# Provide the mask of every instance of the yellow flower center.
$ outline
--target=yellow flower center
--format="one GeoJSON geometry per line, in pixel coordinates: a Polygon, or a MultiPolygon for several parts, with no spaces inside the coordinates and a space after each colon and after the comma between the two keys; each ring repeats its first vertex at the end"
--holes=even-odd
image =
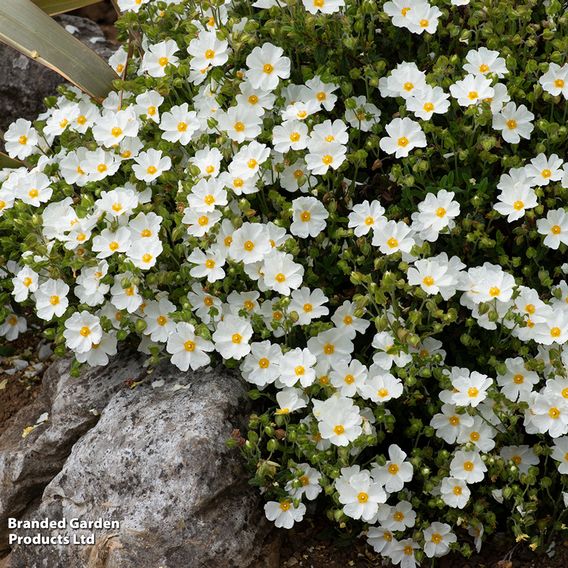
{"type": "Polygon", "coordinates": [[[280,283],[284,282],[286,280],[286,276],[282,273],[277,273],[275,277],[275,280],[280,283]]]}
{"type": "Polygon", "coordinates": [[[208,225],[209,221],[208,217],[205,215],[198,217],[198,223],[200,226],[204,226],[208,225]]]}
{"type": "Polygon", "coordinates": [[[325,165],[329,165],[333,162],[333,158],[332,156],[328,154],[329,155],[325,155],[322,157],[322,161],[325,165]]]}
{"type": "Polygon", "coordinates": [[[516,384],[523,384],[524,382],[524,375],[520,374],[515,374],[513,378],[513,382],[516,384]]]}
{"type": "Polygon", "coordinates": [[[403,86],[404,90],[408,92],[412,91],[414,88],[414,84],[411,82],[406,82],[403,86]]]}
{"type": "Polygon", "coordinates": [[[392,237],[387,240],[387,244],[389,247],[390,248],[394,248],[398,247],[399,243],[397,239],[393,237],[392,237]]]}
{"type": "Polygon", "coordinates": [[[205,172],[210,175],[210,174],[214,173],[215,169],[215,167],[211,165],[207,165],[205,169],[205,172]]]}
{"type": "Polygon", "coordinates": [[[335,352],[335,348],[333,344],[327,343],[324,346],[323,350],[326,355],[330,355],[334,353],[335,352]]]}
{"type": "Polygon", "coordinates": [[[255,247],[254,243],[252,241],[248,240],[244,242],[244,249],[249,252],[253,250],[255,247]]]}
{"type": "Polygon", "coordinates": [[[557,327],[552,327],[550,331],[551,338],[552,337],[556,338],[559,337],[561,334],[561,329],[557,327]]]}
{"type": "Polygon", "coordinates": [[[287,500],[283,500],[285,501],[280,502],[280,506],[281,510],[285,512],[289,510],[291,507],[291,502],[287,500]]]}
{"type": "Polygon", "coordinates": [[[260,368],[265,369],[269,367],[270,363],[270,361],[266,358],[264,357],[259,360],[258,364],[260,368]]]}
{"type": "Polygon", "coordinates": [[[28,140],[27,136],[23,135],[21,135],[18,140],[18,141],[20,145],[26,145],[28,140]]]}
{"type": "Polygon", "coordinates": [[[213,269],[215,266],[215,261],[211,259],[207,259],[205,262],[205,264],[206,268],[211,269],[213,269]]]}
{"type": "Polygon", "coordinates": [[[274,70],[273,64],[267,63],[263,65],[263,72],[267,74],[272,74],[274,70]]]}
{"type": "Polygon", "coordinates": [[[294,143],[298,142],[300,139],[300,135],[298,132],[294,132],[290,134],[290,141],[294,143]]]}
{"type": "Polygon", "coordinates": [[[205,196],[204,201],[209,206],[214,204],[215,203],[215,199],[213,195],[210,194],[205,196]]]}
{"type": "Polygon", "coordinates": [[[147,168],[147,173],[151,175],[153,175],[157,172],[157,168],[154,166],[152,165],[147,168]]]}
{"type": "Polygon", "coordinates": [[[343,323],[346,325],[351,325],[353,322],[353,320],[352,316],[348,315],[346,315],[343,319],[343,323]]]}
{"type": "Polygon", "coordinates": [[[486,64],[481,64],[479,68],[479,70],[481,73],[485,73],[489,71],[489,66],[486,64]]]}
{"type": "Polygon", "coordinates": [[[387,469],[388,469],[389,474],[394,475],[396,475],[399,471],[399,467],[398,465],[394,463],[390,463],[387,469]]]}
{"type": "Polygon", "coordinates": [[[434,104],[430,102],[428,102],[423,105],[423,110],[427,112],[432,112],[434,109],[434,104]]]}
{"type": "Polygon", "coordinates": [[[308,211],[303,211],[300,216],[301,221],[305,222],[309,222],[311,219],[311,213],[308,211]]]}
{"type": "Polygon", "coordinates": [[[479,394],[479,390],[475,387],[470,387],[467,392],[468,392],[468,396],[471,398],[476,398],[479,394]]]}
{"type": "Polygon", "coordinates": [[[120,247],[119,243],[115,241],[113,241],[108,245],[110,250],[114,252],[115,251],[120,247]]]}
{"type": "Polygon", "coordinates": [[[548,415],[553,419],[558,419],[560,416],[560,411],[559,409],[555,407],[551,407],[548,412],[548,415]]]}
{"type": "Polygon", "coordinates": [[[86,337],[90,335],[91,333],[91,331],[89,327],[87,326],[83,326],[82,328],[81,326],[80,332],[79,332],[82,337],[86,337]]]}
{"type": "Polygon", "coordinates": [[[248,100],[249,104],[254,105],[256,105],[259,101],[259,99],[257,95],[250,95],[248,98],[248,100]]]}
{"type": "Polygon", "coordinates": [[[232,343],[236,344],[240,344],[242,341],[242,336],[238,333],[236,333],[232,335],[231,339],[232,343]]]}
{"type": "Polygon", "coordinates": [[[433,533],[431,537],[431,541],[436,544],[440,544],[442,542],[443,538],[441,534],[437,533],[433,533]]]}
{"type": "Polygon", "coordinates": [[[345,431],[345,429],[343,425],[339,424],[334,427],[334,432],[336,435],[340,435],[344,433],[345,431]]]}
{"type": "Polygon", "coordinates": [[[121,128],[117,127],[113,127],[111,131],[112,136],[116,138],[117,137],[119,137],[122,133],[123,132],[121,128]]]}
{"type": "Polygon", "coordinates": [[[551,228],[551,233],[555,235],[557,235],[561,233],[561,227],[558,225],[553,225],[551,228]]]}
{"type": "Polygon", "coordinates": [[[168,320],[166,316],[160,315],[156,320],[158,324],[158,325],[163,326],[167,323],[168,320]]]}
{"type": "Polygon", "coordinates": [[[479,441],[480,437],[480,435],[479,433],[474,431],[475,432],[471,432],[470,436],[470,440],[473,442],[475,442],[479,441]]]}
{"type": "Polygon", "coordinates": [[[460,420],[458,416],[454,415],[449,418],[449,422],[452,426],[456,426],[460,424],[460,420]]]}
{"type": "Polygon", "coordinates": [[[234,130],[238,132],[243,132],[245,129],[245,125],[241,122],[239,121],[234,124],[234,130]]]}
{"type": "Polygon", "coordinates": [[[148,229],[145,229],[140,232],[141,237],[147,238],[152,236],[152,232],[148,229]]]}
{"type": "Polygon", "coordinates": [[[85,116],[83,115],[79,115],[77,119],[77,123],[80,125],[84,125],[85,124],[87,120],[85,116]]]}
{"type": "Polygon", "coordinates": [[[425,286],[432,286],[434,283],[434,279],[430,276],[426,276],[422,281],[425,286]]]}
{"type": "Polygon", "coordinates": [[[473,462],[469,461],[465,461],[463,465],[464,470],[469,472],[473,471],[474,467],[474,466],[473,462]]]}
{"type": "Polygon", "coordinates": [[[351,374],[347,374],[344,378],[344,382],[347,384],[352,384],[355,380],[354,376],[351,374]]]}
{"type": "Polygon", "coordinates": [[[158,62],[161,67],[165,67],[168,64],[169,60],[167,57],[160,57],[158,61],[158,62]]]}
{"type": "Polygon", "coordinates": [[[402,136],[404,137],[400,137],[397,142],[398,146],[402,147],[406,147],[408,145],[409,141],[406,137],[402,136]]]}
{"type": "Polygon", "coordinates": [[[473,101],[474,99],[475,101],[478,97],[478,92],[476,91],[470,91],[468,94],[468,98],[473,101]]]}
{"type": "Polygon", "coordinates": [[[181,132],[186,132],[188,127],[187,123],[183,122],[178,123],[177,128],[178,131],[181,132]]]}
{"type": "Polygon", "coordinates": [[[421,19],[419,23],[420,27],[425,28],[427,28],[429,24],[429,20],[425,19],[421,19]]]}
{"type": "Polygon", "coordinates": [[[147,110],[147,114],[151,116],[153,116],[155,115],[157,110],[155,106],[149,106],[147,110]]]}
{"type": "Polygon", "coordinates": [[[28,194],[30,198],[37,198],[39,194],[39,192],[38,190],[34,188],[29,191],[28,194]]]}
{"type": "Polygon", "coordinates": [[[257,167],[258,163],[255,159],[250,159],[247,163],[247,165],[249,169],[253,169],[257,167]]]}
{"type": "Polygon", "coordinates": [[[561,79],[556,79],[554,82],[555,87],[559,88],[563,88],[565,84],[565,81],[561,79]]]}
{"type": "Polygon", "coordinates": [[[357,497],[359,503],[366,503],[368,500],[368,494],[364,492],[360,492],[357,497]]]}
{"type": "Polygon", "coordinates": [[[153,257],[151,254],[147,253],[145,253],[142,257],[142,261],[145,263],[149,263],[152,261],[153,257]]]}
{"type": "Polygon", "coordinates": [[[102,163],[97,166],[97,171],[100,173],[104,173],[108,168],[106,164],[102,163]]]}
{"type": "Polygon", "coordinates": [[[541,176],[546,179],[550,178],[552,174],[551,170],[549,169],[545,169],[541,171],[541,176]]]}
{"type": "Polygon", "coordinates": [[[214,58],[215,56],[215,51],[210,49],[207,49],[205,53],[205,58],[209,60],[214,58]]]}
{"type": "Polygon", "coordinates": [[[454,486],[452,492],[453,490],[454,495],[458,496],[462,495],[463,490],[462,487],[458,486],[454,486]]]}
{"type": "Polygon", "coordinates": [[[393,519],[398,522],[400,522],[404,520],[404,515],[402,512],[398,511],[396,511],[393,515],[393,519]]]}
{"type": "Polygon", "coordinates": [[[523,209],[524,207],[524,202],[520,200],[518,200],[514,202],[513,207],[516,211],[519,211],[523,209]]]}
{"type": "Polygon", "coordinates": [[[517,124],[516,120],[512,119],[511,119],[506,122],[507,127],[512,130],[516,128],[517,128],[517,124]]]}
{"type": "Polygon", "coordinates": [[[294,371],[297,377],[298,376],[302,376],[305,374],[305,370],[304,366],[300,365],[299,365],[295,367],[294,371]]]}
{"type": "Polygon", "coordinates": [[[194,351],[196,346],[194,341],[188,340],[184,342],[184,349],[189,352],[193,352],[194,351]]]}
{"type": "Polygon", "coordinates": [[[501,291],[500,288],[496,287],[491,287],[489,291],[489,295],[492,297],[496,297],[500,295],[501,291]]]}
{"type": "Polygon", "coordinates": [[[378,397],[381,398],[386,398],[389,394],[389,393],[388,389],[384,388],[380,388],[377,392],[378,397]]]}

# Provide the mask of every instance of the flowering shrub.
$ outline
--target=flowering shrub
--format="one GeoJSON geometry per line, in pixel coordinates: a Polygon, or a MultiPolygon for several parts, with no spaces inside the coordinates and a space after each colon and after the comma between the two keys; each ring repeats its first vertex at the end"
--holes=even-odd
{"type": "Polygon", "coordinates": [[[3,262],[1,333],[11,340],[26,328],[26,318],[37,317],[59,352],[73,351],[78,364],[105,365],[121,341],[136,339],[153,362],[166,356],[184,372],[221,360],[242,372],[258,405],[242,448],[267,499],[266,516],[285,529],[304,517],[308,503],[317,499],[344,531],[365,535],[373,549],[406,568],[454,549],[466,555],[502,522],[534,549],[547,549],[555,530],[563,530],[568,462],[568,285],[564,257],[568,243],[568,164],[564,164],[568,86],[568,19],[559,0],[435,0],[366,0],[148,1],[118,0],[125,13],[117,25],[125,44],[110,61],[123,80],[101,104],[68,87],[34,123],[18,119],[6,133],[6,151],[27,164],[0,174],[0,236],[3,262]]]}

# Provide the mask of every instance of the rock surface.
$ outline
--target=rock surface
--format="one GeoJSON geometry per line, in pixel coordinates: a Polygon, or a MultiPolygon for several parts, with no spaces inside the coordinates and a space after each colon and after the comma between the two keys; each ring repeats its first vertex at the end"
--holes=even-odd
{"type": "MultiPolygon", "coordinates": [[[[118,521],[120,526],[106,529],[82,530],[63,529],[39,531],[43,536],[95,537],[95,544],[77,545],[14,546],[6,564],[11,568],[135,568],[257,568],[278,566],[278,547],[265,520],[257,491],[248,485],[237,450],[227,450],[226,443],[234,428],[242,427],[247,392],[240,379],[224,370],[184,374],[167,363],[159,365],[150,379],[137,356],[121,356],[104,370],[90,370],[77,379],[70,378],[68,363],[57,363],[45,374],[43,391],[33,412],[49,411],[49,420],[35,429],[26,439],[21,439],[21,426],[29,416],[14,416],[0,447],[0,530],[5,531],[7,516],[28,519],[118,521]],[[132,389],[124,383],[132,379],[142,383],[132,389]]],[[[38,534],[37,530],[16,530],[18,536],[38,534]]]]}
{"type": "MultiPolygon", "coordinates": [[[[0,107],[3,111],[0,115],[0,135],[4,132],[11,122],[21,117],[31,120],[35,119],[39,113],[45,110],[43,98],[56,94],[56,87],[65,81],[61,76],[6,45],[0,43],[0,107]]],[[[61,25],[73,31],[73,35],[94,50],[106,60],[116,49],[104,37],[102,30],[93,22],[87,19],[66,15],[55,18],[61,25]]]]}

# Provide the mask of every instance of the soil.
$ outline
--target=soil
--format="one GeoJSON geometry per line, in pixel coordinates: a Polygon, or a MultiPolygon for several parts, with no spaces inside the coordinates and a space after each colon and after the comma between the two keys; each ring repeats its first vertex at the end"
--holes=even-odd
{"type": "Polygon", "coordinates": [[[38,357],[38,341],[37,332],[31,331],[22,335],[15,342],[6,342],[0,338],[0,437],[3,432],[9,419],[21,409],[31,403],[38,395],[42,375],[50,360],[40,361],[38,357]]]}

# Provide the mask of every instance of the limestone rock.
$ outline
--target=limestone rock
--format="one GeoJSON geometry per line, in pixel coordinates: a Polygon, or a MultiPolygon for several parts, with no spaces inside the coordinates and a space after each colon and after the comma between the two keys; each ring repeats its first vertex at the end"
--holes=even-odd
{"type": "Polygon", "coordinates": [[[50,366],[44,375],[40,394],[33,404],[24,408],[10,419],[0,439],[0,551],[6,548],[7,531],[6,526],[7,517],[19,517],[32,501],[41,495],[44,488],[62,468],[74,443],[96,423],[98,415],[114,393],[123,386],[126,380],[137,379],[144,371],[137,356],[129,356],[116,359],[105,369],[88,369],[79,379],[70,376],[70,364],[68,360],[60,360],[50,366]],[[25,427],[33,425],[44,412],[48,413],[47,421],[36,427],[26,438],[21,437],[25,427]]]}
{"type": "MultiPolygon", "coordinates": [[[[84,545],[15,546],[9,558],[9,568],[54,568],[58,567],[113,568],[272,568],[278,566],[278,544],[271,535],[257,490],[248,485],[238,451],[227,449],[226,442],[235,428],[241,428],[246,407],[246,390],[240,378],[223,369],[184,374],[166,362],[158,367],[151,378],[134,388],[117,388],[125,379],[124,368],[129,366],[140,375],[145,371],[136,359],[119,358],[110,374],[105,371],[106,381],[115,385],[114,392],[104,405],[98,422],[75,443],[61,470],[45,488],[40,503],[21,518],[36,519],[96,521],[119,521],[120,527],[90,530],[42,530],[43,535],[63,535],[78,538],[95,534],[95,544],[84,545]],[[162,386],[153,389],[152,381],[164,382],[162,386]]],[[[35,534],[36,530],[17,530],[19,536],[35,534]]]]}

